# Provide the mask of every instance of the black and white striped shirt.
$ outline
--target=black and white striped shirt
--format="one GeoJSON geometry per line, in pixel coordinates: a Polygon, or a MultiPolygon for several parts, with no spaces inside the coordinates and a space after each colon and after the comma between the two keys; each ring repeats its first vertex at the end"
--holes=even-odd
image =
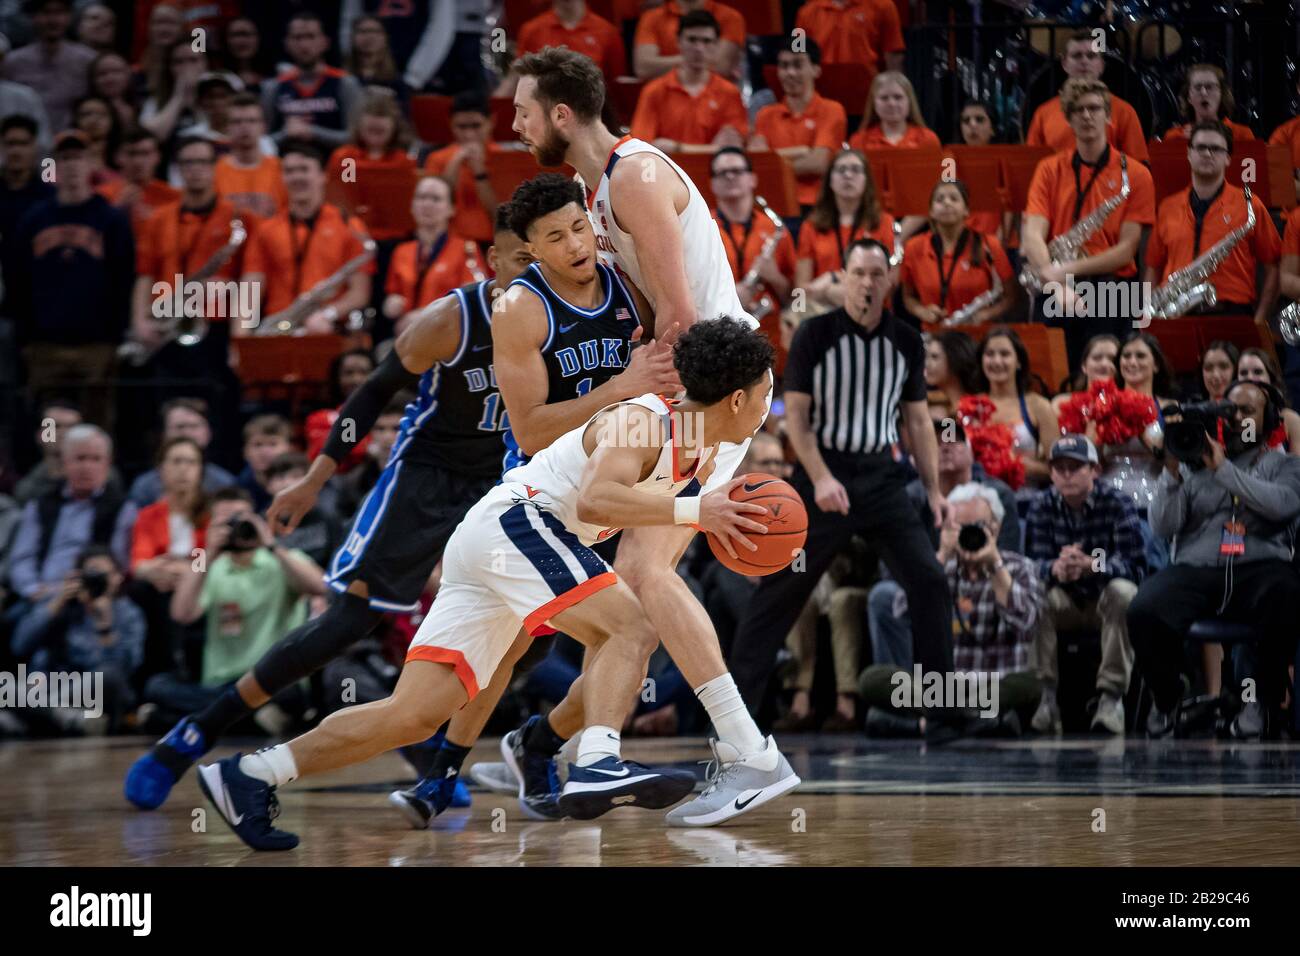
{"type": "Polygon", "coordinates": [[[841,308],[806,320],[795,333],[784,373],[784,389],[809,394],[812,399],[810,424],[820,448],[850,453],[880,453],[898,439],[899,402],[925,401],[927,392],[924,376],[924,346],[920,333],[887,313],[870,333],[841,308]]]}

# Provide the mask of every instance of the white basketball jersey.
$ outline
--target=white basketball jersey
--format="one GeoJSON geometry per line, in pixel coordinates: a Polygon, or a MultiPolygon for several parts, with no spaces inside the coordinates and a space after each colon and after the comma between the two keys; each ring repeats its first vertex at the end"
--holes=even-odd
{"type": "MultiPolygon", "coordinates": [[[[639,153],[653,153],[666,161],[686,185],[689,195],[688,204],[679,216],[683,237],[684,259],[690,292],[700,320],[710,319],[725,315],[747,319],[753,328],[760,324],[744,310],[738,296],[730,264],[716,223],[703,197],[689,176],[661,150],[640,139],[624,136],[616,143],[595,191],[588,194],[588,210],[597,239],[598,256],[602,262],[620,269],[650,298],[632,238],[618,226],[611,208],[609,193],[609,177],[617,162],[639,153]]],[[[635,213],[635,209],[618,209],[625,223],[635,213]]]]}
{"type": "MultiPolygon", "coordinates": [[[[584,446],[584,436],[595,415],[581,426],[566,433],[525,463],[506,472],[502,479],[503,484],[519,483],[524,486],[519,499],[534,501],[554,516],[586,546],[611,536],[620,529],[582,522],[576,517],[580,479],[589,458],[584,446]]],[[[640,405],[667,419],[667,439],[649,476],[632,486],[637,492],[664,497],[674,497],[688,486],[713,453],[717,446],[708,446],[684,473],[678,470],[680,447],[673,441],[677,431],[669,412],[670,406],[659,396],[647,394],[620,404],[640,405]]],[[[611,404],[597,415],[617,406],[611,404]]]]}

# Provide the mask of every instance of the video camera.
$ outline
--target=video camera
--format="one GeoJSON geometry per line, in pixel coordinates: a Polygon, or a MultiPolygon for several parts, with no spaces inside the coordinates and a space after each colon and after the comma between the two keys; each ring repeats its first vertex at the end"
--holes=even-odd
{"type": "Polygon", "coordinates": [[[1164,446],[1167,452],[1182,462],[1192,465],[1199,465],[1208,449],[1206,434],[1219,435],[1219,422],[1223,423],[1226,428],[1232,428],[1236,408],[1232,402],[1220,400],[1179,405],[1175,404],[1165,408],[1166,417],[1177,415],[1181,419],[1164,424],[1164,446]]]}

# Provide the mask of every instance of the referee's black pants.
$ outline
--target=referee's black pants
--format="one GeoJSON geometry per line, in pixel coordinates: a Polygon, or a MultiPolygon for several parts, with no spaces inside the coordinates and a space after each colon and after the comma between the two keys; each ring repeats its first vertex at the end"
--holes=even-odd
{"type": "Polygon", "coordinates": [[[802,467],[797,467],[791,482],[808,506],[809,526],[802,570],[796,570],[800,563],[763,578],[737,628],[728,666],[741,694],[752,713],[758,713],[781,646],[824,572],[855,532],[877,547],[887,566],[906,593],[911,611],[915,659],[928,671],[946,673],[952,670],[952,612],[946,577],[935,556],[935,548],[915,507],[906,496],[904,472],[888,453],[865,455],[840,455],[822,451],[833,476],[846,488],[850,503],[848,516],[820,511],[815,502],[812,483],[802,467]]]}

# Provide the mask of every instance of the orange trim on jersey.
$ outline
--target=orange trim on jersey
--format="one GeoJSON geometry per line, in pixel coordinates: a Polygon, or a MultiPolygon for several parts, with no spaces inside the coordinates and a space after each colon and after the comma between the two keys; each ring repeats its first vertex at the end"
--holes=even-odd
{"type": "MultiPolygon", "coordinates": [[[[618,148],[633,138],[630,134],[620,137],[611,148],[605,164],[602,170],[602,179],[604,176],[604,170],[608,170],[609,164],[618,148]]],[[[590,212],[593,208],[599,185],[598,180],[597,189],[588,191],[587,202],[587,207],[590,212]]]]}
{"type": "Polygon", "coordinates": [[[405,661],[409,662],[418,660],[442,664],[450,666],[465,688],[471,700],[478,695],[479,689],[474,671],[460,651],[452,649],[428,645],[414,645],[409,648],[405,661]]]}
{"type": "Polygon", "coordinates": [[[559,595],[534,611],[524,619],[524,631],[531,636],[537,636],[545,632],[538,630],[546,625],[547,620],[580,602],[598,591],[615,584],[618,579],[614,571],[606,571],[591,578],[571,589],[559,595]]]}
{"type": "Polygon", "coordinates": [[[676,430],[675,420],[672,414],[673,408],[678,404],[678,400],[665,398],[662,394],[656,396],[667,406],[670,425],[671,466],[673,473],[673,481],[676,482],[692,478],[698,469],[702,457],[702,453],[695,459],[689,472],[684,474],[679,471],[678,464],[678,446],[675,440],[676,430]]]}

